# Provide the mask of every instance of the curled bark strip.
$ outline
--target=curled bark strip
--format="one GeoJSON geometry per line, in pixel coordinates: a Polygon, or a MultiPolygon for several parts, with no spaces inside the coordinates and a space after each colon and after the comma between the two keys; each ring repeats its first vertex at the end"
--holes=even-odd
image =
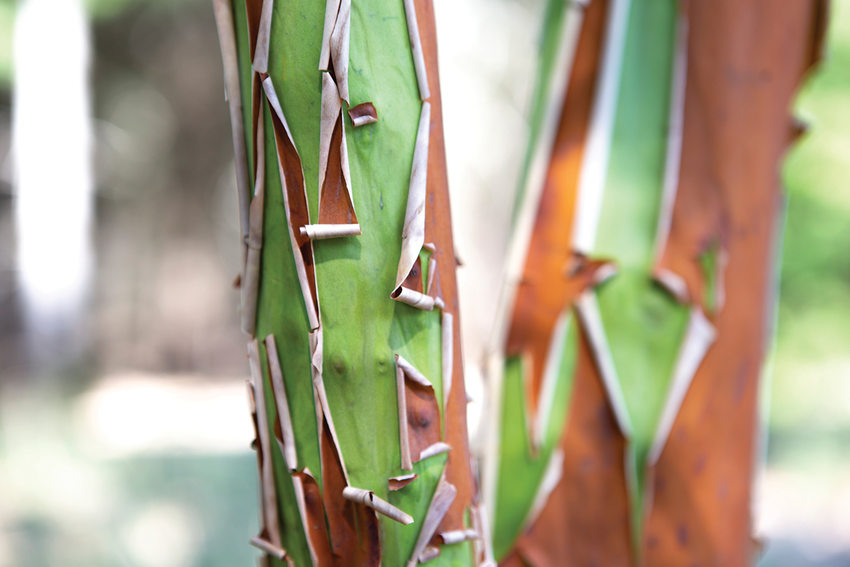
{"type": "Polygon", "coordinates": [[[287,396],[274,335],[270,333],[264,340],[266,349],[269,372],[274,394],[274,399],[280,427],[280,442],[285,460],[290,471],[295,471],[298,467],[297,456],[293,429],[287,396]]]}
{"type": "Polygon", "coordinates": [[[360,229],[354,208],[340,95],[335,82],[330,73],[321,73],[323,81],[319,152],[319,193],[318,224],[305,226],[300,229],[301,234],[313,239],[333,238],[337,237],[359,235],[360,229]]]}
{"type": "Polygon", "coordinates": [[[259,356],[258,340],[254,339],[248,343],[248,352],[249,366],[252,382],[252,389],[254,404],[256,432],[259,443],[258,450],[258,459],[260,463],[261,488],[263,527],[273,545],[280,547],[281,543],[280,528],[278,516],[276,488],[271,459],[271,445],[269,437],[269,427],[266,409],[264,385],[259,356]]]}
{"type": "Polygon", "coordinates": [[[398,287],[391,295],[391,298],[416,308],[431,312],[435,306],[442,309],[442,303],[439,298],[435,298],[425,294],[402,287],[398,287]]]}
{"type": "Polygon", "coordinates": [[[477,531],[470,529],[466,529],[464,530],[455,530],[438,534],[443,544],[449,545],[478,539],[480,537],[477,531]]]}
{"type": "Polygon", "coordinates": [[[304,469],[304,471],[292,473],[292,478],[299,514],[305,535],[313,565],[321,567],[333,565],[320,488],[308,469],[304,469]]]}
{"type": "Polygon", "coordinates": [[[351,501],[360,503],[391,519],[404,525],[410,525],[414,521],[412,517],[384,500],[378,497],[371,491],[359,488],[348,486],[343,489],[343,497],[351,501]]]}
{"type": "Polygon", "coordinates": [[[705,316],[700,308],[694,306],[691,310],[688,326],[674,367],[671,382],[651,447],[647,456],[647,466],[653,466],[660,456],[667,441],[675,419],[677,415],[694,376],[716,336],[716,332],[714,327],[705,316]]]}
{"type": "Polygon", "coordinates": [[[434,559],[440,555],[440,551],[439,547],[427,545],[419,556],[417,561],[420,563],[425,563],[434,559]]]}
{"type": "MultiPolygon", "coordinates": [[[[240,225],[243,247],[248,239],[249,227],[250,177],[243,116],[243,103],[239,80],[239,66],[231,0],[214,0],[213,4],[222,57],[226,97],[228,102],[234,150],[240,225]]],[[[247,257],[247,248],[242,254],[247,257]]]]}
{"type": "Polygon", "coordinates": [[[442,376],[443,402],[444,412],[451,394],[453,379],[454,343],[454,316],[450,313],[444,311],[442,314],[442,340],[441,344],[442,356],[442,376]]]}
{"type": "Polygon", "coordinates": [[[523,531],[535,523],[553,491],[563,477],[564,451],[559,448],[552,452],[548,463],[534,499],[529,513],[526,519],[523,531]]]}
{"type": "Polygon", "coordinates": [[[440,411],[433,387],[426,377],[401,356],[395,355],[397,374],[397,391],[399,408],[400,442],[402,465],[403,470],[412,470],[412,464],[430,455],[425,453],[430,447],[441,443],[440,411]]]}
{"type": "Polygon", "coordinates": [[[351,0],[341,0],[339,4],[339,9],[330,39],[331,58],[332,62],[334,77],[338,87],[340,97],[348,103],[349,99],[348,78],[350,31],[350,18],[351,0]]]}
{"type": "Polygon", "coordinates": [[[262,0],[262,8],[257,35],[256,45],[253,52],[252,67],[257,73],[266,73],[268,70],[268,59],[270,36],[274,0],[262,0]]]}
{"type": "Polygon", "coordinates": [[[470,513],[473,530],[481,536],[473,540],[474,559],[476,567],[496,567],[497,564],[494,558],[491,542],[490,529],[490,521],[487,515],[486,507],[479,503],[474,503],[470,508],[470,513]]]}
{"type": "Polygon", "coordinates": [[[457,494],[457,490],[455,486],[445,480],[444,475],[438,484],[421,527],[419,534],[410,559],[407,563],[407,567],[413,567],[420,562],[420,558],[427,545],[431,540],[457,494]]]}
{"type": "Polygon", "coordinates": [[[251,545],[263,551],[276,559],[280,560],[289,559],[287,552],[282,548],[268,541],[257,536],[253,536],[250,540],[251,545]]]}
{"type": "Polygon", "coordinates": [[[428,270],[428,280],[426,286],[426,294],[433,296],[434,288],[434,284],[437,271],[437,265],[436,258],[431,257],[429,261],[428,270]]]}
{"type": "Polygon", "coordinates": [[[421,450],[419,454],[417,461],[422,460],[447,452],[451,450],[451,446],[444,442],[439,441],[421,450]]]}
{"type": "Polygon", "coordinates": [[[403,488],[418,478],[418,475],[415,473],[410,473],[408,474],[400,475],[388,478],[388,487],[390,491],[395,491],[399,490],[403,488]]]}
{"type": "Polygon", "coordinates": [[[246,0],[246,10],[250,52],[252,59],[256,49],[257,42],[262,16],[263,0],[246,0]]]}
{"type": "Polygon", "coordinates": [[[395,357],[397,366],[405,373],[407,379],[412,380],[421,386],[427,388],[432,387],[431,383],[423,374],[404,358],[397,354],[395,357]]]}
{"type": "Polygon", "coordinates": [[[364,102],[353,107],[348,110],[348,114],[352,121],[354,127],[358,127],[377,122],[378,119],[377,110],[372,102],[364,102]]]}
{"type": "Polygon", "coordinates": [[[396,368],[397,390],[397,396],[399,423],[400,447],[401,468],[404,470],[412,470],[412,460],[410,450],[409,435],[408,426],[405,379],[405,374],[401,367],[397,364],[396,368]]]}
{"type": "Polygon", "coordinates": [[[314,330],[319,327],[318,310],[318,294],[315,279],[314,259],[311,241],[307,236],[300,233],[300,228],[310,223],[304,178],[300,159],[270,77],[266,76],[262,82],[267,99],[271,108],[278,159],[278,165],[282,184],[284,204],[299,282],[304,300],[310,329],[314,330]]]}
{"type": "Polygon", "coordinates": [[[330,66],[330,56],[331,52],[330,45],[330,40],[339,11],[340,5],[340,0],[326,0],[326,7],[319,64],[318,69],[322,71],[328,71],[330,66]]]}
{"type": "Polygon", "coordinates": [[[430,103],[424,102],[422,106],[414,151],[408,197],[402,236],[401,254],[398,267],[394,294],[401,295],[399,290],[409,275],[418,259],[425,240],[425,202],[427,183],[427,176],[430,130],[430,103]]]}
{"type": "Polygon", "coordinates": [[[425,62],[416,10],[414,4],[414,0],[404,0],[404,4],[408,30],[411,47],[420,95],[420,98],[424,101],[430,98],[430,92],[428,84],[428,75],[425,62]]]}
{"type": "MultiPolygon", "coordinates": [[[[247,254],[245,260],[244,276],[240,286],[242,310],[242,331],[253,337],[255,333],[258,296],[263,235],[265,188],[265,161],[264,152],[258,152],[255,168],[255,182],[254,195],[250,202],[249,215],[249,229],[247,241],[247,254]]],[[[256,142],[260,148],[264,137],[263,121],[259,120],[256,129],[256,142]]]]}
{"type": "Polygon", "coordinates": [[[314,224],[304,226],[300,228],[300,233],[312,240],[316,240],[352,236],[356,236],[361,234],[361,229],[359,224],[314,224]]]}

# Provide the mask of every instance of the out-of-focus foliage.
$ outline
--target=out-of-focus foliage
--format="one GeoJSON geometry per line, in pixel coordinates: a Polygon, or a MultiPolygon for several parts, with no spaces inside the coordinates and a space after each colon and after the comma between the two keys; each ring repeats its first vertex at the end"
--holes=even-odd
{"type": "Polygon", "coordinates": [[[788,191],[788,208],[784,243],[771,424],[777,444],[803,432],[841,430],[850,436],[850,317],[850,255],[846,246],[850,239],[850,180],[847,173],[850,160],[850,3],[833,2],[825,59],[799,95],[795,109],[797,115],[810,125],[809,132],[788,155],[783,174],[788,191]]]}

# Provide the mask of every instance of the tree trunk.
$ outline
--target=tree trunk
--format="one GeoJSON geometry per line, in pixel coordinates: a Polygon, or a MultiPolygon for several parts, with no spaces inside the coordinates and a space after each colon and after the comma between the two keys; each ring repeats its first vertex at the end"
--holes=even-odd
{"type": "Polygon", "coordinates": [[[756,458],[758,385],[775,301],[776,245],[783,197],[779,177],[780,159],[797,129],[787,115],[794,91],[816,56],[824,25],[824,1],[790,0],[779,11],[772,2],[608,0],[564,3],[554,0],[548,11],[530,148],[502,312],[489,363],[490,386],[493,394],[483,493],[492,512],[495,556],[509,565],[747,565],[758,550],[751,536],[751,486],[756,458]]]}
{"type": "Polygon", "coordinates": [[[449,208],[433,15],[430,2],[332,1],[214,0],[221,41],[234,138],[246,266],[241,277],[243,328],[251,338],[248,347],[262,497],[262,531],[253,541],[273,564],[322,565],[404,565],[440,554],[435,564],[472,564],[487,552],[473,541],[480,519],[470,467],[454,256],[449,208]]]}

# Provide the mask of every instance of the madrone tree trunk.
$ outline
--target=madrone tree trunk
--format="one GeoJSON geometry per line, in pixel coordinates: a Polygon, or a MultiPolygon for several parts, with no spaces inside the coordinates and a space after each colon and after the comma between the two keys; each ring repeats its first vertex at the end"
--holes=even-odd
{"type": "Polygon", "coordinates": [[[483,485],[484,502],[491,511],[495,557],[505,565],[603,565],[607,566],[748,565],[755,559],[759,547],[751,536],[751,490],[758,449],[758,386],[773,316],[783,200],[779,173],[781,157],[801,128],[788,116],[793,94],[817,56],[824,26],[825,1],[715,0],[551,0],[547,13],[530,148],[517,216],[500,321],[487,366],[492,399],[483,485]]]}
{"type": "Polygon", "coordinates": [[[434,558],[433,565],[479,564],[487,554],[478,536],[483,525],[470,466],[454,254],[448,198],[434,24],[431,2],[368,0],[214,0],[233,130],[245,266],[241,277],[242,313],[251,377],[248,388],[254,411],[262,503],[261,532],[252,541],[271,565],[411,565],[434,558]]]}

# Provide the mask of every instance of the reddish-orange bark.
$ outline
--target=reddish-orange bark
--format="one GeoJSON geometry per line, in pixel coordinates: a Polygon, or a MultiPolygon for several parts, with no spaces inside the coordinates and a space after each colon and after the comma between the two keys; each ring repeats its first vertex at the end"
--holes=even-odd
{"type": "Polygon", "coordinates": [[[554,326],[560,313],[590,282],[594,271],[585,259],[572,255],[571,239],[576,202],[578,178],[584,153],[584,145],[601,56],[600,49],[603,40],[607,0],[592,1],[586,10],[573,65],[568,81],[566,96],[538,208],[521,281],[517,290],[505,354],[509,356],[522,355],[531,360],[531,379],[525,381],[529,416],[536,413],[544,367],[554,326]]]}
{"type": "Polygon", "coordinates": [[[437,262],[436,268],[440,279],[440,288],[445,306],[444,311],[454,314],[453,321],[453,383],[444,412],[445,418],[445,440],[453,449],[449,452],[445,474],[446,480],[457,488],[457,494],[436,533],[465,529],[464,517],[473,497],[473,488],[466,420],[466,395],[463,377],[463,364],[460,337],[460,322],[456,275],[456,262],[453,243],[440,92],[440,85],[437,58],[436,31],[432,0],[422,0],[415,2],[418,23],[428,76],[431,108],[431,118],[427,178],[425,243],[434,243],[436,249],[433,255],[437,262]]]}
{"type": "Polygon", "coordinates": [[[670,234],[661,265],[683,276],[693,301],[701,300],[704,286],[697,258],[715,241],[726,251],[725,303],[713,319],[718,337],[695,375],[661,457],[651,474],[652,506],[647,518],[643,546],[646,565],[748,565],[756,552],[751,539],[751,486],[755,464],[758,384],[769,333],[768,323],[774,300],[777,223],[782,205],[780,165],[791,132],[789,110],[793,96],[821,41],[825,3],[818,0],[788,0],[779,7],[769,0],[718,0],[711,3],[692,1],[689,7],[690,30],[681,171],[670,234]]]}

